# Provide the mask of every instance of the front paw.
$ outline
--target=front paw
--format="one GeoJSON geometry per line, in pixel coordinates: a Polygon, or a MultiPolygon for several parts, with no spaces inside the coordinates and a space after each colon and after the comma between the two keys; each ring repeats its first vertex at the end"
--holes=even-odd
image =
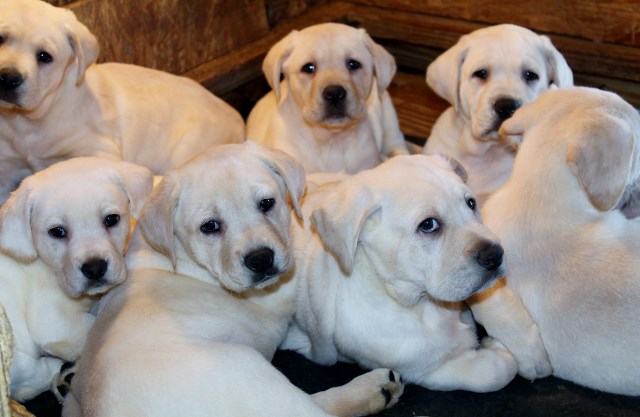
{"type": "Polygon", "coordinates": [[[524,378],[531,381],[549,376],[554,372],[547,353],[536,327],[528,331],[527,337],[522,340],[515,341],[515,343],[510,343],[507,347],[514,356],[518,364],[518,374],[524,378]]]}

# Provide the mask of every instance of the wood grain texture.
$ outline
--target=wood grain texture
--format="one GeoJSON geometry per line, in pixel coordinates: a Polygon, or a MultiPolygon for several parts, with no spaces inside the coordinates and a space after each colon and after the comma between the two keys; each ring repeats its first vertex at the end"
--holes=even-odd
{"type": "Polygon", "coordinates": [[[266,34],[269,29],[263,0],[191,0],[187,1],[173,0],[86,0],[81,2],[74,2],[69,7],[77,16],[97,37],[101,46],[100,60],[132,63],[180,74],[201,64],[225,54],[266,34]]]}
{"type": "Polygon", "coordinates": [[[486,25],[501,23],[512,23],[522,25],[538,31],[578,37],[596,42],[605,42],[636,46],[640,44],[640,2],[633,0],[588,1],[580,0],[523,0],[516,2],[497,2],[490,0],[353,0],[352,3],[423,14],[476,22],[486,25]]]}

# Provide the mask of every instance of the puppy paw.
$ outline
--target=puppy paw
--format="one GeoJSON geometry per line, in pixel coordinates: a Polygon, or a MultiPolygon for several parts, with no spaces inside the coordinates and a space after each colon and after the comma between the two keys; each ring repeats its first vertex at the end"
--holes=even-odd
{"type": "Polygon", "coordinates": [[[319,405],[329,414],[337,416],[354,417],[376,414],[392,406],[397,403],[404,390],[404,384],[399,374],[385,368],[380,368],[358,376],[345,385],[327,390],[313,395],[314,401],[319,405]]]}
{"type": "Polygon", "coordinates": [[[51,386],[51,390],[54,395],[61,404],[70,390],[71,386],[71,381],[76,372],[76,362],[64,362],[61,367],[59,374],[53,378],[51,386]]]}

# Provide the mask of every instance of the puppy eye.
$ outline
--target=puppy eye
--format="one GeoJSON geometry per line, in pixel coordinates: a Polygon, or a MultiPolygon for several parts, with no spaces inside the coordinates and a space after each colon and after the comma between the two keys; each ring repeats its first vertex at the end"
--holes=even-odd
{"type": "Polygon", "coordinates": [[[487,70],[483,69],[475,71],[472,75],[473,77],[478,78],[482,80],[486,80],[487,79],[489,74],[487,70]]]}
{"type": "Polygon", "coordinates": [[[264,212],[262,213],[266,213],[269,211],[274,207],[275,203],[275,199],[271,198],[267,198],[269,199],[264,199],[260,201],[259,206],[260,211],[264,212]]]}
{"type": "Polygon", "coordinates": [[[60,226],[49,229],[48,234],[54,238],[59,239],[65,238],[67,234],[66,230],[61,226],[60,226]]]}
{"type": "Polygon", "coordinates": [[[38,62],[45,64],[51,63],[53,61],[53,57],[48,53],[44,51],[41,51],[37,53],[37,58],[38,62]]]}
{"type": "Polygon", "coordinates": [[[524,71],[523,74],[523,78],[524,78],[526,82],[530,83],[531,82],[536,81],[539,79],[539,75],[536,73],[532,71],[524,71]]]}
{"type": "Polygon", "coordinates": [[[477,204],[475,199],[471,197],[466,199],[466,203],[467,205],[470,209],[475,211],[477,207],[477,204]]]}
{"type": "Polygon", "coordinates": [[[204,222],[200,227],[200,231],[205,234],[212,234],[216,233],[220,231],[220,225],[216,220],[212,219],[209,220],[204,222]]]}
{"type": "Polygon", "coordinates": [[[104,221],[104,225],[108,228],[114,227],[118,224],[120,220],[120,216],[117,214],[110,214],[105,217],[104,221]]]}
{"type": "Polygon", "coordinates": [[[1,45],[5,42],[5,38],[4,36],[0,36],[0,45],[1,45]]]}
{"type": "Polygon", "coordinates": [[[432,218],[428,218],[423,221],[420,224],[418,228],[419,231],[425,233],[433,233],[440,229],[440,225],[438,221],[436,219],[432,218]]]}
{"type": "Polygon", "coordinates": [[[360,62],[352,59],[349,59],[347,63],[347,67],[349,71],[355,71],[361,68],[362,66],[360,62]]]}
{"type": "Polygon", "coordinates": [[[314,73],[316,69],[315,64],[311,63],[307,63],[301,68],[301,72],[305,73],[312,74],[314,73]]]}

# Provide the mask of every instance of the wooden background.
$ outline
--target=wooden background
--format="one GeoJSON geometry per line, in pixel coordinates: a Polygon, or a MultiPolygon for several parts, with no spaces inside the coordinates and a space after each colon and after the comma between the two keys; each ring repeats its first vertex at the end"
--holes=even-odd
{"type": "MultiPolygon", "coordinates": [[[[406,78],[402,71],[423,76],[427,65],[440,53],[454,44],[461,35],[484,26],[500,23],[515,23],[549,36],[573,69],[577,84],[596,86],[617,92],[636,106],[640,106],[640,0],[522,0],[518,2],[497,2],[493,0],[359,0],[346,1],[308,0],[47,0],[51,3],[71,8],[98,38],[102,49],[100,60],[133,63],[192,77],[246,113],[255,100],[266,91],[259,64],[269,47],[291,30],[326,21],[339,21],[363,27],[395,56],[401,71],[394,82],[395,90],[411,95],[403,87],[415,88],[435,104],[419,115],[403,115],[429,127],[445,104],[424,87],[421,77],[406,78]]],[[[403,100],[409,104],[413,98],[403,100]]]]}

